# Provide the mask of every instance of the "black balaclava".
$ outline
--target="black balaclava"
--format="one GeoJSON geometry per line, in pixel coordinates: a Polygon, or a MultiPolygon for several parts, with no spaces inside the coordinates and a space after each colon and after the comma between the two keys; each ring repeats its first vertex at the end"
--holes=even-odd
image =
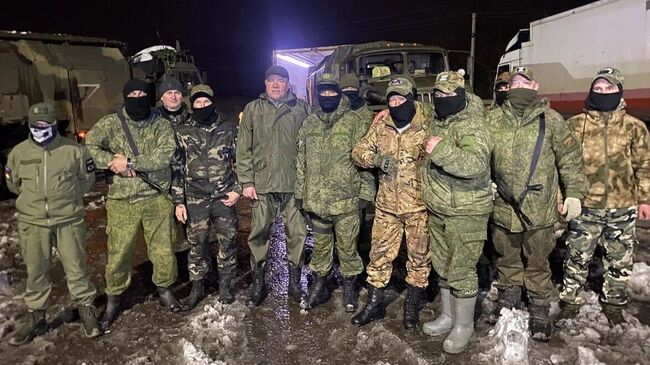
{"type": "MultiPolygon", "coordinates": [[[[392,118],[394,122],[396,127],[400,129],[406,127],[410,123],[415,115],[416,111],[413,94],[411,92],[405,96],[406,100],[405,102],[398,106],[394,107],[389,106],[389,111],[392,118]]],[[[387,100],[389,100],[391,96],[400,94],[392,92],[387,96],[387,100]]]]}
{"type": "Polygon", "coordinates": [[[512,106],[514,111],[517,115],[521,117],[524,113],[527,107],[531,105],[535,102],[537,95],[537,90],[524,88],[515,88],[509,90],[507,98],[510,102],[512,106]]]}
{"type": "Polygon", "coordinates": [[[508,96],[508,92],[504,90],[500,91],[495,91],[495,101],[496,105],[500,106],[504,103],[508,96]]]}
{"type": "Polygon", "coordinates": [[[340,88],[334,85],[327,84],[323,84],[318,86],[318,98],[319,104],[324,113],[330,113],[334,111],[338,108],[342,95],[340,88]],[[320,95],[320,93],[327,90],[333,91],[338,94],[334,96],[324,96],[320,95]]]}
{"type": "Polygon", "coordinates": [[[182,103],[181,106],[181,107],[175,111],[171,111],[167,109],[163,106],[162,110],[166,115],[173,116],[177,116],[181,115],[184,111],[185,107],[182,103]]]}
{"type": "Polygon", "coordinates": [[[586,109],[591,110],[606,112],[610,112],[616,110],[620,104],[623,94],[623,89],[621,84],[617,84],[619,91],[615,93],[606,94],[594,92],[593,90],[590,90],[585,102],[586,109]]]}
{"type": "Polygon", "coordinates": [[[353,110],[357,110],[362,107],[365,103],[364,99],[359,95],[359,91],[357,90],[348,90],[346,91],[342,91],[342,92],[350,101],[352,111],[353,110]]]}
{"type": "Polygon", "coordinates": [[[458,113],[464,109],[466,105],[466,96],[465,89],[461,87],[457,87],[454,91],[457,95],[453,96],[443,97],[438,97],[434,96],[433,101],[434,107],[436,114],[439,118],[444,119],[450,116],[458,113]]]}
{"type": "Polygon", "coordinates": [[[130,92],[138,90],[149,93],[149,85],[143,80],[134,79],[128,81],[123,88],[124,105],[126,112],[131,119],[135,121],[142,121],[149,117],[151,113],[151,100],[149,96],[137,97],[126,97],[130,92]]]}
{"type": "Polygon", "coordinates": [[[37,143],[42,146],[44,146],[51,142],[56,136],[58,133],[57,123],[46,125],[41,125],[29,124],[29,128],[32,139],[37,143]]]}

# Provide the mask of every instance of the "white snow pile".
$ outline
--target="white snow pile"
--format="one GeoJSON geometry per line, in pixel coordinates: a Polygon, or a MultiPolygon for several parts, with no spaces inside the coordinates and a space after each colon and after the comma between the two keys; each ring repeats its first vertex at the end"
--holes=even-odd
{"type": "Polygon", "coordinates": [[[0,223],[0,259],[7,259],[11,256],[20,251],[19,248],[19,240],[18,235],[17,228],[14,224],[4,223],[0,223]]]}
{"type": "Polygon", "coordinates": [[[606,365],[606,364],[598,360],[595,355],[593,350],[590,350],[592,349],[580,346],[578,348],[578,364],[581,365],[606,365]]]}
{"type": "Polygon", "coordinates": [[[206,354],[195,346],[190,342],[183,338],[181,340],[181,344],[183,348],[183,364],[188,365],[227,365],[227,363],[220,361],[214,361],[206,354]]]}
{"type": "Polygon", "coordinates": [[[86,206],[86,210],[97,210],[102,208],[105,207],[105,196],[102,195],[100,198],[94,201],[92,201],[86,206]]]}
{"type": "Polygon", "coordinates": [[[638,262],[633,265],[633,270],[632,275],[628,284],[627,291],[629,297],[635,300],[640,301],[650,301],[650,266],[643,262],[638,262]]]}
{"type": "Polygon", "coordinates": [[[490,330],[486,338],[480,340],[481,347],[487,347],[486,351],[475,356],[481,362],[503,365],[528,365],[528,345],[529,333],[528,326],[529,314],[523,310],[502,308],[500,312],[500,317],[494,328],[490,330]]]}
{"type": "MultiPolygon", "coordinates": [[[[353,357],[357,362],[364,363],[371,363],[371,359],[364,358],[369,354],[373,355],[382,360],[377,360],[387,364],[396,363],[403,364],[426,365],[430,362],[412,348],[405,340],[402,336],[398,336],[385,328],[383,324],[378,323],[368,330],[364,329],[360,330],[357,334],[355,347],[353,351],[353,357]]],[[[444,360],[445,355],[441,354],[444,360]]]]}

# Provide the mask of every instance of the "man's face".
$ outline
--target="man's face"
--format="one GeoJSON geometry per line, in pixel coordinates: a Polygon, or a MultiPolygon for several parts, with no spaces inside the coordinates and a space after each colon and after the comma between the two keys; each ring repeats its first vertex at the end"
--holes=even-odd
{"type": "Polygon", "coordinates": [[[446,98],[447,97],[456,96],[457,94],[457,93],[453,91],[448,93],[446,93],[440,90],[435,90],[434,95],[434,97],[446,98]]]}
{"type": "Polygon", "coordinates": [[[338,94],[336,91],[328,89],[327,89],[319,92],[319,95],[322,96],[328,97],[333,96],[337,96],[338,94]]]}
{"type": "Polygon", "coordinates": [[[160,99],[165,109],[172,112],[176,111],[180,109],[182,104],[182,93],[177,90],[170,90],[161,95],[160,99]]]}
{"type": "Polygon", "coordinates": [[[278,75],[270,75],[265,81],[266,93],[271,99],[276,100],[282,99],[287,96],[289,88],[289,80],[278,75]]]}
{"type": "Polygon", "coordinates": [[[539,89],[539,85],[535,81],[527,79],[527,78],[521,75],[516,75],[511,79],[510,84],[510,89],[514,89],[521,88],[528,89],[537,90],[539,89]]]}
{"type": "Polygon", "coordinates": [[[196,109],[204,108],[208,106],[212,105],[212,101],[209,98],[205,97],[198,97],[193,103],[193,108],[196,109]]]}
{"type": "Polygon", "coordinates": [[[342,92],[348,92],[348,91],[352,92],[356,92],[360,91],[356,88],[350,86],[345,88],[344,89],[343,87],[342,92]]]}
{"type": "Polygon", "coordinates": [[[407,100],[404,96],[398,95],[393,95],[389,98],[388,105],[391,107],[397,107],[403,104],[407,100]]]}
{"type": "Polygon", "coordinates": [[[145,91],[139,90],[133,90],[135,91],[131,91],[128,95],[127,93],[127,97],[132,98],[138,98],[147,96],[147,94],[145,91]]]}
{"type": "Polygon", "coordinates": [[[619,92],[619,88],[618,85],[615,85],[611,83],[607,80],[603,78],[599,78],[593,83],[591,91],[602,94],[610,94],[614,93],[619,92]]]}
{"type": "Polygon", "coordinates": [[[509,84],[505,83],[501,83],[496,86],[495,91],[499,92],[502,91],[508,91],[510,88],[509,84]]]}

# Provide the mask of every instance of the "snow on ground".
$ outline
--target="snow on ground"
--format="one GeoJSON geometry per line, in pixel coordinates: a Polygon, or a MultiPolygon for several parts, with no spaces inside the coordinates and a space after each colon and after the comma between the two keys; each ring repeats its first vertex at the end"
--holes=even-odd
{"type": "MultiPolygon", "coordinates": [[[[363,327],[357,334],[355,347],[353,351],[353,357],[359,360],[371,353],[375,357],[383,358],[389,361],[389,363],[398,363],[409,364],[426,365],[432,363],[412,348],[405,340],[389,330],[385,328],[383,323],[379,322],[371,326],[363,327]]],[[[444,363],[445,355],[441,353],[440,363],[444,363]]]]}
{"type": "Polygon", "coordinates": [[[650,267],[647,263],[643,262],[638,262],[633,265],[633,271],[628,285],[627,292],[630,298],[639,301],[650,301],[650,267]]]}
{"type": "Polygon", "coordinates": [[[85,209],[88,210],[94,210],[103,209],[105,206],[106,201],[105,200],[105,196],[100,196],[99,198],[94,200],[94,201],[89,202],[85,209]]]}
{"type": "Polygon", "coordinates": [[[477,355],[478,361],[506,365],[528,365],[528,343],[529,339],[528,322],[529,316],[527,312],[520,310],[503,308],[500,312],[500,318],[496,325],[489,332],[487,337],[479,340],[481,346],[488,350],[477,355]]]}

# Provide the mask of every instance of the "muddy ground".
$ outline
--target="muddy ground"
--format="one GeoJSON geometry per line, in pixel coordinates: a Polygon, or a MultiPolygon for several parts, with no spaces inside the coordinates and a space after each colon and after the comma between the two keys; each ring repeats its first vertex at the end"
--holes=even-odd
{"type": "MultiPolygon", "coordinates": [[[[216,301],[216,289],[211,286],[210,295],[193,311],[177,314],[168,312],[158,305],[150,278],[151,266],[146,257],[146,248],[141,237],[135,252],[132,286],[123,296],[126,309],[105,335],[95,340],[85,339],[71,307],[62,269],[55,253],[51,273],[54,285],[48,317],[51,329],[47,334],[22,347],[10,347],[7,342],[26,309],[21,297],[27,273],[20,257],[13,200],[0,201],[0,364],[301,364],[454,364],[487,363],[495,361],[487,356],[493,345],[487,337],[490,327],[481,317],[477,322],[477,339],[463,355],[449,355],[441,352],[443,338],[430,338],[420,331],[406,332],[402,326],[403,283],[404,268],[403,261],[397,264],[393,281],[388,291],[388,313],[386,319],[362,328],[350,325],[350,315],[342,311],[341,290],[336,286],[340,279],[333,275],[331,281],[334,294],[330,302],[305,314],[286,295],[287,273],[282,242],[283,230],[280,224],[274,225],[267,278],[272,288],[271,294],[261,306],[252,310],[245,307],[246,288],[250,282],[248,256],[245,240],[250,228],[250,209],[246,200],[238,204],[240,221],[239,242],[240,277],[237,282],[237,301],[228,307],[216,301]]],[[[626,312],[627,323],[612,330],[605,326],[596,301],[592,302],[571,327],[559,332],[546,344],[530,341],[528,355],[531,364],[632,364],[650,364],[650,302],[632,301],[626,312]]],[[[106,261],[106,247],[104,198],[105,186],[99,184],[86,198],[88,224],[88,257],[93,281],[100,289],[104,287],[103,274],[106,261]]],[[[650,225],[642,225],[637,229],[640,242],[635,254],[635,262],[650,262],[650,225]]],[[[179,243],[178,261],[180,277],[174,289],[180,298],[189,292],[184,246],[179,243]]],[[[423,322],[432,320],[441,308],[433,284],[420,316],[423,322]]],[[[483,311],[491,309],[494,291],[484,293],[483,311]]],[[[303,285],[309,285],[308,269],[303,269],[303,285]]],[[[561,266],[556,259],[555,278],[561,278],[561,266]]],[[[360,304],[366,298],[363,289],[360,304]]],[[[597,280],[591,280],[592,285],[597,288],[597,280]]],[[[559,258],[563,252],[560,248],[556,253],[559,258]]],[[[106,299],[100,296],[98,306],[106,299]]],[[[558,312],[555,304],[552,313],[558,312]]]]}

